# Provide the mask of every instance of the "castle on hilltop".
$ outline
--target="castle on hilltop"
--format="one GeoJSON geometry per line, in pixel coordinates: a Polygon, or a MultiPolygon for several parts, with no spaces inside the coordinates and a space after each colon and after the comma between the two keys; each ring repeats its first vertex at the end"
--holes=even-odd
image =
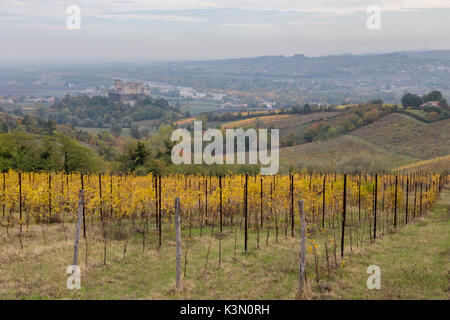
{"type": "Polygon", "coordinates": [[[137,83],[133,82],[124,83],[120,80],[114,80],[114,88],[108,92],[108,96],[111,102],[133,102],[139,98],[145,98],[149,93],[149,89],[141,83],[137,83]]]}

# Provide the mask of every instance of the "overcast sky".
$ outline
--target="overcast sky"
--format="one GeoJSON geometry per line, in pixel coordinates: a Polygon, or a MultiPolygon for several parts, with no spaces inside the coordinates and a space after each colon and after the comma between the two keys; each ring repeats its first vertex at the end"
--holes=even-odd
{"type": "Polygon", "coordinates": [[[135,0],[0,0],[0,61],[57,62],[128,61],[155,61],[241,57],[265,55],[290,55],[301,53],[311,56],[348,53],[371,53],[403,50],[432,49],[450,49],[450,0],[135,0]],[[66,26],[68,15],[66,11],[70,5],[78,5],[81,9],[81,30],[68,30],[66,26]],[[381,7],[381,30],[369,30],[366,25],[369,15],[366,11],[371,4],[381,7]]]}

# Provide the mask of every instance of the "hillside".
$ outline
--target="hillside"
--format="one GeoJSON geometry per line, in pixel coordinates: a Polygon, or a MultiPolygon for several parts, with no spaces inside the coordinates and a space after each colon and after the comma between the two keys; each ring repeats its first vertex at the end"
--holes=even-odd
{"type": "Polygon", "coordinates": [[[252,118],[230,122],[222,125],[221,129],[233,128],[237,128],[247,126],[251,127],[256,126],[263,128],[276,128],[280,129],[281,136],[289,129],[294,128],[300,125],[336,116],[339,112],[318,112],[304,115],[300,114],[287,114],[264,116],[252,118]]]}
{"type": "Polygon", "coordinates": [[[400,114],[392,114],[369,125],[361,128],[353,132],[352,135],[361,138],[370,142],[389,151],[420,159],[425,160],[450,154],[450,119],[448,119],[430,124],[424,123],[407,116],[400,114]]]}
{"type": "Polygon", "coordinates": [[[346,135],[326,140],[280,149],[281,161],[287,165],[312,167],[332,170],[345,168],[349,170],[359,170],[359,168],[368,167],[374,170],[391,169],[419,161],[450,155],[450,119],[428,124],[424,123],[402,114],[390,114],[366,126],[360,128],[346,135]]]}
{"type": "Polygon", "coordinates": [[[399,171],[412,172],[416,171],[429,172],[440,172],[446,170],[450,170],[450,155],[448,156],[435,158],[430,160],[427,160],[419,162],[409,165],[398,168],[399,171]]]}
{"type": "MultiPolygon", "coordinates": [[[[260,116],[253,116],[262,112],[252,112],[250,117],[246,117],[247,112],[238,119],[218,121],[208,119],[202,124],[209,128],[220,128],[223,130],[237,128],[265,128],[267,129],[276,128],[280,130],[280,146],[289,146],[295,144],[300,144],[304,142],[304,133],[307,127],[311,124],[318,121],[335,118],[344,112],[338,112],[329,111],[323,112],[315,112],[307,114],[278,114],[280,111],[272,111],[277,114],[268,115],[264,113],[260,116]]],[[[196,120],[200,120],[205,121],[204,117],[191,117],[174,122],[174,126],[185,128],[193,128],[193,122],[196,120]]],[[[227,113],[237,118],[238,114],[227,113]]]]}

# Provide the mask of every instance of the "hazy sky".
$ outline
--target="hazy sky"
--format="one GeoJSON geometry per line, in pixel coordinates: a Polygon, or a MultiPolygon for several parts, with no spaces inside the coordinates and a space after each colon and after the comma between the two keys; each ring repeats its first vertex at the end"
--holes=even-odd
{"type": "Polygon", "coordinates": [[[401,50],[430,49],[450,49],[450,0],[135,0],[0,0],[0,61],[54,62],[127,61],[151,61],[193,59],[203,59],[303,53],[310,56],[347,53],[370,53],[401,50]],[[78,5],[81,9],[81,30],[68,30],[66,26],[68,15],[66,11],[70,5],[78,5]],[[371,4],[381,7],[381,30],[369,30],[366,25],[369,14],[365,11],[371,4]]]}

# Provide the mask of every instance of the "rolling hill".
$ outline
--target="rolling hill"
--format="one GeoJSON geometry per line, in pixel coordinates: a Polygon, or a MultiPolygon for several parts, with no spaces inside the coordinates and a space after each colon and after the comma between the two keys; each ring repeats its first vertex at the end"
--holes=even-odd
{"type": "Polygon", "coordinates": [[[398,168],[399,171],[412,172],[416,171],[429,172],[441,172],[446,170],[450,170],[450,154],[449,156],[434,158],[434,159],[422,161],[398,168]]]}
{"type": "Polygon", "coordinates": [[[303,167],[311,167],[329,170],[343,169],[352,170],[358,170],[364,167],[373,170],[387,170],[403,166],[420,161],[450,155],[450,119],[443,120],[429,124],[422,122],[405,115],[396,113],[384,117],[366,126],[360,128],[348,134],[327,140],[303,144],[291,147],[281,148],[280,153],[281,162],[288,166],[303,167]]]}
{"type": "Polygon", "coordinates": [[[257,117],[241,120],[230,122],[225,124],[221,126],[222,129],[233,128],[237,128],[247,126],[253,127],[257,125],[262,128],[279,128],[281,137],[288,129],[292,129],[297,127],[300,125],[309,123],[336,116],[339,112],[318,112],[304,115],[300,114],[285,114],[265,116],[257,117]]]}

